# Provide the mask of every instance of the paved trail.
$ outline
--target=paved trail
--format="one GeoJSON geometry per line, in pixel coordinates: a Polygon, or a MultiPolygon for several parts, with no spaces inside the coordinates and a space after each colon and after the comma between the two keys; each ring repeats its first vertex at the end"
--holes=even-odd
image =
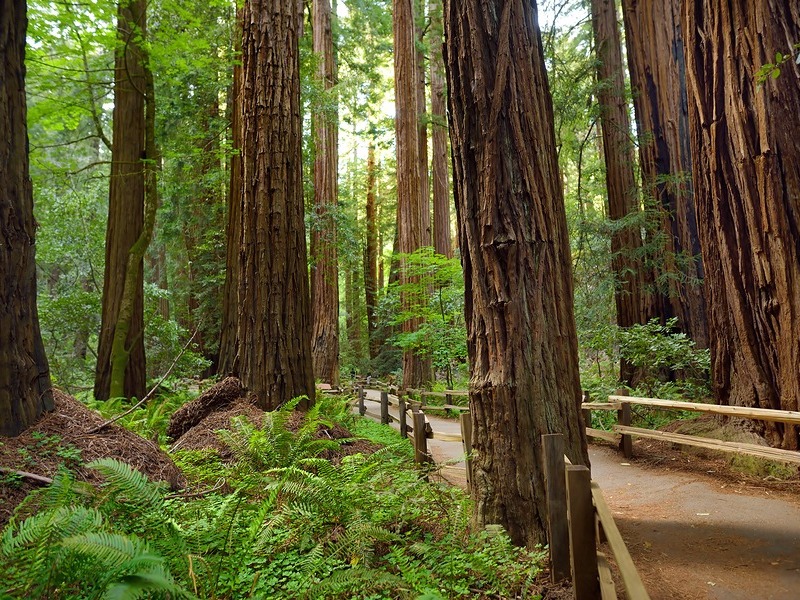
{"type": "MultiPolygon", "coordinates": [[[[672,471],[625,460],[614,449],[604,446],[590,446],[592,477],[601,487],[635,563],[653,600],[800,600],[800,498],[752,489],[699,474],[672,471]]],[[[429,440],[429,448],[436,462],[457,463],[443,470],[443,475],[454,484],[464,485],[461,443],[429,440]]],[[[457,422],[428,415],[434,431],[461,433],[457,422]]],[[[379,393],[368,390],[367,409],[379,413],[379,393]]]]}

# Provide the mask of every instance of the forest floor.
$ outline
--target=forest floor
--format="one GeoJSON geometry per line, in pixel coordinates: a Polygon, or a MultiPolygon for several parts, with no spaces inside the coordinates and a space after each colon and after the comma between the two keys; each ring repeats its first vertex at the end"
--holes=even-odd
{"type": "MultiPolygon", "coordinates": [[[[626,461],[617,450],[608,445],[590,445],[592,478],[599,483],[646,588],[653,600],[741,600],[757,598],[764,600],[792,600],[798,598],[800,587],[800,481],[796,477],[787,481],[751,476],[731,469],[726,459],[712,454],[686,453],[661,442],[642,440],[634,442],[634,458],[626,461]]],[[[466,487],[460,443],[429,440],[429,448],[437,463],[447,464],[439,473],[452,484],[466,487]]],[[[459,433],[459,422],[428,416],[434,430],[459,433]]],[[[378,412],[379,394],[370,392],[368,410],[378,412]]]]}

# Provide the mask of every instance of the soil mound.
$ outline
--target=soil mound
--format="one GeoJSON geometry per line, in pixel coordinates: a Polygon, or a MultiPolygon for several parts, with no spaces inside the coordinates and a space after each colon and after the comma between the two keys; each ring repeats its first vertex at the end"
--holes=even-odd
{"type": "Polygon", "coordinates": [[[240,380],[234,377],[228,377],[204,392],[194,400],[186,404],[176,411],[171,418],[167,431],[167,436],[173,441],[177,440],[211,414],[226,408],[243,396],[243,389],[240,380]]]}
{"type": "MultiPolygon", "coordinates": [[[[243,416],[258,427],[262,427],[265,411],[256,406],[257,399],[253,394],[243,398],[237,399],[230,404],[225,404],[223,408],[209,414],[184,433],[171,448],[171,450],[197,450],[210,449],[215,450],[225,462],[233,458],[232,452],[220,439],[216,432],[221,429],[230,429],[232,418],[243,416]]],[[[337,450],[327,450],[320,456],[337,464],[343,456],[359,453],[368,454],[376,451],[380,446],[366,440],[354,439],[354,435],[345,427],[339,424],[330,427],[320,424],[315,433],[317,439],[347,440],[337,450]]],[[[304,413],[297,411],[291,414],[286,425],[290,431],[297,432],[304,422],[304,413]]]]}
{"type": "MultiPolygon", "coordinates": [[[[79,479],[93,483],[101,481],[98,473],[81,466],[96,459],[109,457],[118,459],[141,471],[152,481],[166,481],[173,490],[183,488],[186,482],[183,475],[170,458],[154,443],[132,432],[114,424],[108,425],[100,432],[91,434],[87,432],[106,422],[101,416],[70,396],[58,390],[54,390],[55,409],[17,437],[0,439],[0,467],[12,470],[24,471],[45,477],[53,477],[61,464],[70,467],[79,479]]],[[[26,479],[20,480],[11,474],[0,472],[0,525],[5,524],[16,507],[32,488],[34,484],[26,479]]]]}

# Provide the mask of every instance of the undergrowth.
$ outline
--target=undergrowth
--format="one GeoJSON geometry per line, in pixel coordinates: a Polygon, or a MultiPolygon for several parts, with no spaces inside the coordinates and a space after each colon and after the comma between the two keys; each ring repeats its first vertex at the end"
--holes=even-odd
{"type": "Polygon", "coordinates": [[[219,436],[233,452],[234,460],[227,463],[210,451],[177,452],[175,459],[199,494],[176,496],[123,463],[108,458],[86,465],[100,472],[105,483],[97,488],[75,481],[65,467],[51,486],[30,494],[2,534],[0,552],[0,597],[92,598],[444,598],[533,597],[543,554],[514,547],[504,534],[471,533],[468,524],[469,500],[461,490],[424,482],[413,467],[411,446],[388,428],[361,420],[353,422],[341,400],[324,400],[308,413],[295,433],[286,427],[293,404],[267,415],[261,428],[241,418],[219,436]],[[383,447],[370,455],[343,456],[337,465],[319,456],[342,441],[315,438],[319,425],[332,423],[329,414],[346,421],[353,434],[380,443],[383,447]]]}

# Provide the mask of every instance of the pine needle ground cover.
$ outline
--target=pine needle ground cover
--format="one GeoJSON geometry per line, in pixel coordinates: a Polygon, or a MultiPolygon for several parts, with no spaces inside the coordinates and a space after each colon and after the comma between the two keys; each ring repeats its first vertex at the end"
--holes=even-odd
{"type": "Polygon", "coordinates": [[[514,547],[503,533],[472,532],[469,527],[470,501],[460,489],[424,482],[414,467],[410,445],[385,427],[352,419],[343,400],[325,398],[306,413],[293,412],[295,402],[255,419],[245,414],[229,417],[228,427],[217,431],[218,446],[204,449],[177,449],[172,456],[190,484],[183,492],[172,492],[121,461],[105,458],[84,465],[103,483],[92,485],[78,481],[66,466],[55,474],[53,485],[30,493],[4,531],[0,543],[0,596],[14,598],[431,598],[530,598],[543,594],[541,570],[546,555],[514,547]],[[348,443],[360,449],[354,453],[339,452],[348,443]]]}

